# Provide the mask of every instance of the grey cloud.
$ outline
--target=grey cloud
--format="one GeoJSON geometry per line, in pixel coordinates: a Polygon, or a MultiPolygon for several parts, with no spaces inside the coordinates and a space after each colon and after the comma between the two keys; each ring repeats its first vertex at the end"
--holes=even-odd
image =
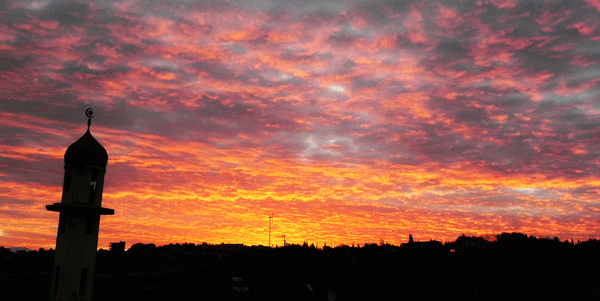
{"type": "Polygon", "coordinates": [[[58,21],[64,26],[81,25],[83,24],[90,12],[90,7],[88,3],[65,2],[61,1],[55,1],[57,2],[52,2],[40,13],[40,17],[44,20],[45,19],[50,19],[58,21]]]}
{"type": "Polygon", "coordinates": [[[47,185],[58,186],[62,186],[62,176],[64,164],[61,159],[57,159],[52,157],[41,155],[28,155],[28,160],[16,159],[4,157],[3,159],[3,171],[7,180],[18,182],[39,183],[47,185]]]}
{"type": "Polygon", "coordinates": [[[345,47],[350,46],[355,43],[356,40],[360,38],[360,37],[355,36],[351,35],[338,33],[331,36],[327,39],[332,43],[332,45],[339,47],[345,47]]]}
{"type": "Polygon", "coordinates": [[[24,67],[33,59],[30,55],[25,57],[20,58],[12,57],[0,57],[0,70],[3,71],[8,71],[12,69],[16,69],[24,67]]]}
{"type": "MultiPolygon", "coordinates": [[[[2,112],[18,113],[16,114],[22,113],[49,120],[64,122],[73,122],[77,118],[66,112],[72,112],[76,108],[69,103],[75,98],[69,94],[52,92],[45,98],[32,99],[26,102],[12,99],[0,99],[0,108],[2,112]],[[49,105],[48,100],[52,101],[52,105],[49,105]]],[[[67,127],[58,124],[53,127],[61,131],[66,131],[67,127]]],[[[57,81],[51,81],[49,87],[62,83],[57,81]]],[[[13,130],[18,131],[18,129],[10,129],[13,130]]]]}

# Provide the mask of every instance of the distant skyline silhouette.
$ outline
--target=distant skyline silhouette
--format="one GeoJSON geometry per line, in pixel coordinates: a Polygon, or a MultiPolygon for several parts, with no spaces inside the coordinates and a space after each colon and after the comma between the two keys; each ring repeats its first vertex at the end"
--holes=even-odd
{"type": "Polygon", "coordinates": [[[107,149],[111,160],[107,168],[103,206],[118,209],[119,215],[101,221],[99,247],[106,248],[113,242],[169,244],[175,242],[269,245],[269,227],[272,244],[311,242],[336,246],[384,241],[397,245],[407,241],[409,232],[416,241],[450,241],[463,234],[468,236],[515,232],[577,240],[600,237],[600,54],[600,3],[581,0],[556,2],[530,1],[231,1],[223,4],[201,1],[82,1],[78,2],[8,0],[0,6],[0,246],[52,249],[57,229],[56,216],[43,206],[61,201],[64,150],[86,130],[79,112],[94,106],[94,137],[107,149]]]}
{"type": "MultiPolygon", "coordinates": [[[[553,299],[568,300],[597,299],[600,295],[600,278],[588,272],[600,268],[600,241],[593,239],[579,242],[561,241],[556,238],[538,238],[521,233],[501,233],[487,239],[481,237],[461,236],[454,241],[443,244],[438,241],[410,241],[399,246],[386,243],[317,248],[307,243],[275,248],[246,246],[234,244],[206,244],[173,243],[168,245],[134,244],[126,251],[115,248],[109,251],[104,249],[97,252],[97,278],[92,300],[163,300],[168,298],[214,300],[332,300],[355,300],[384,299],[401,294],[403,300],[443,299],[458,300],[496,300],[500,299],[521,300],[553,299]]],[[[0,273],[0,297],[12,299],[45,299],[44,293],[49,292],[50,274],[46,271],[51,266],[53,250],[11,252],[0,247],[0,259],[3,269],[0,273]]]]}

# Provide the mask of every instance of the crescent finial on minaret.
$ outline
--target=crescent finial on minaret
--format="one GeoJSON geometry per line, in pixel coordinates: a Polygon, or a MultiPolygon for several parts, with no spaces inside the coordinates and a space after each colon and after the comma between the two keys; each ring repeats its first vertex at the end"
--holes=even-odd
{"type": "Polygon", "coordinates": [[[88,131],[91,124],[91,119],[93,118],[94,114],[93,109],[91,108],[87,108],[89,109],[86,109],[85,113],[88,118],[88,131]]]}

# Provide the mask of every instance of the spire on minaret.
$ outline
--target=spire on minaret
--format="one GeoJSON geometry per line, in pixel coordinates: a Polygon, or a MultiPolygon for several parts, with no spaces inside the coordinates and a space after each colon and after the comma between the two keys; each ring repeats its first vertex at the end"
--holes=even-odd
{"type": "Polygon", "coordinates": [[[94,114],[93,110],[92,108],[88,108],[85,113],[88,118],[88,124],[87,122],[88,128],[88,132],[91,125],[91,119],[93,118],[94,114]]]}

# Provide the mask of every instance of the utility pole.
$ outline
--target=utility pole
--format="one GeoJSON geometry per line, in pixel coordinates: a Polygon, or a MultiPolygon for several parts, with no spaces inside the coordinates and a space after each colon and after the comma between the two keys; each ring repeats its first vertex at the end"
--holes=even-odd
{"type": "Polygon", "coordinates": [[[271,247],[271,229],[273,214],[273,212],[271,212],[269,216],[269,247],[271,247]]]}

